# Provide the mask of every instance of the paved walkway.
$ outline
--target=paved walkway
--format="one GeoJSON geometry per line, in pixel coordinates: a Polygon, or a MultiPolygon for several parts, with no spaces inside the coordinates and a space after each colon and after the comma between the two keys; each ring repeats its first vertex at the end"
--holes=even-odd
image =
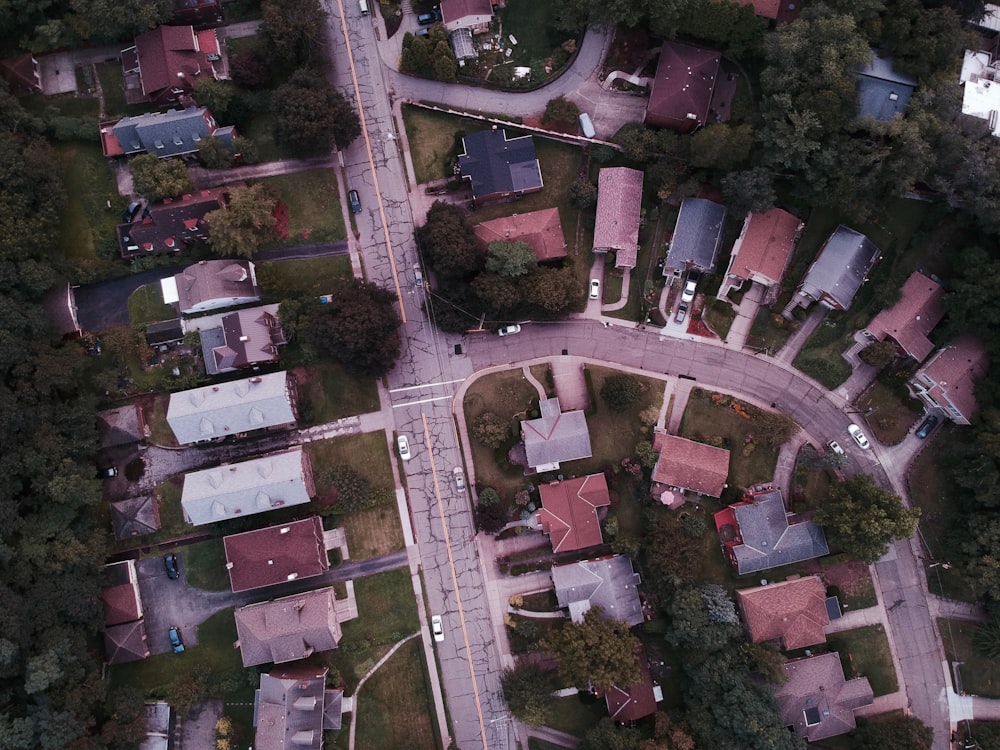
{"type": "Polygon", "coordinates": [[[365,674],[359,681],[354,692],[352,707],[354,714],[353,720],[351,721],[349,735],[349,749],[354,750],[355,746],[355,736],[357,724],[357,705],[361,690],[366,681],[387,661],[392,657],[397,650],[409,641],[420,636],[419,632],[407,637],[398,642],[365,674]]]}
{"type": "MultiPolygon", "coordinates": [[[[735,349],[743,349],[757,315],[766,289],[761,284],[753,283],[750,288],[743,296],[740,304],[734,307],[736,315],[725,341],[727,347],[735,349]]],[[[720,299],[731,305],[729,299],[723,296],[720,299]]]]}
{"type": "Polygon", "coordinates": [[[816,308],[801,325],[799,329],[790,337],[780,351],[775,355],[775,359],[790,365],[811,335],[823,322],[828,312],[825,308],[816,306],[816,308]]]}
{"type": "Polygon", "coordinates": [[[549,359],[556,394],[559,399],[561,411],[580,410],[586,410],[589,406],[590,397],[588,392],[582,364],[578,358],[566,356],[560,356],[549,359]]]}
{"type": "Polygon", "coordinates": [[[874,380],[879,372],[878,368],[865,364],[858,355],[861,350],[868,346],[872,341],[859,331],[854,334],[854,344],[841,355],[852,366],[852,374],[836,391],[848,401],[855,402],[874,380]]]}
{"type": "Polygon", "coordinates": [[[188,170],[193,186],[198,189],[205,189],[228,185],[248,179],[295,173],[318,169],[335,169],[338,165],[337,156],[332,155],[302,159],[289,159],[226,169],[210,170],[200,166],[192,165],[188,170]]]}

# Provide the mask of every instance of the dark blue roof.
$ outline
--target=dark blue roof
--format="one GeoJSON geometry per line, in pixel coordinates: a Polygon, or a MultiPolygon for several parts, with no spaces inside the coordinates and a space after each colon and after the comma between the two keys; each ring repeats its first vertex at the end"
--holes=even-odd
{"type": "Polygon", "coordinates": [[[153,113],[123,118],[114,125],[113,130],[125,154],[151,153],[163,158],[197,152],[201,141],[212,136],[214,123],[210,125],[205,116],[206,109],[191,107],[183,110],[171,110],[160,113],[153,113]]]}
{"type": "Polygon", "coordinates": [[[893,68],[891,59],[875,56],[870,64],[858,71],[859,116],[872,118],[882,121],[892,120],[898,115],[904,113],[916,85],[916,80],[909,76],[896,72],[893,68]]]}
{"type": "Polygon", "coordinates": [[[463,138],[465,153],[459,156],[462,176],[471,179],[473,195],[478,198],[504,193],[523,192],[540,189],[543,184],[532,136],[524,136],[508,139],[505,130],[498,129],[476,132],[463,138]]]}
{"type": "Polygon", "coordinates": [[[672,241],[664,267],[664,275],[669,275],[675,270],[691,267],[710,272],[714,270],[719,250],[726,213],[725,206],[705,199],[687,198],[682,201],[672,241]]]}

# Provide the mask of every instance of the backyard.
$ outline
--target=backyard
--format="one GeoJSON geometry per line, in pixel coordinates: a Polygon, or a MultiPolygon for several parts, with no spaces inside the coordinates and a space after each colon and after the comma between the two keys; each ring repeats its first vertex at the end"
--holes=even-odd
{"type": "Polygon", "coordinates": [[[294,372],[299,398],[298,402],[300,421],[304,424],[322,424],[353,415],[377,411],[380,407],[375,379],[351,374],[340,364],[332,362],[322,362],[307,368],[297,368],[294,372]]]}
{"type": "Polygon", "coordinates": [[[353,278],[349,255],[339,255],[261,263],[257,265],[257,272],[259,285],[269,300],[277,302],[294,297],[315,297],[329,293],[339,286],[343,285],[353,278]]]}
{"type": "Polygon", "coordinates": [[[177,317],[177,310],[164,302],[161,286],[158,282],[139,287],[128,299],[129,318],[132,325],[137,326],[159,321],[170,320],[177,317]]]}
{"type": "Polygon", "coordinates": [[[898,689],[898,685],[887,638],[882,625],[874,625],[831,634],[826,638],[829,650],[839,652],[846,679],[863,676],[868,678],[875,696],[892,694],[898,689]]]}
{"type": "Polygon", "coordinates": [[[980,628],[978,624],[962,620],[943,618],[938,618],[937,622],[948,662],[960,662],[959,671],[962,685],[954,685],[955,690],[965,694],[991,698],[1000,698],[1000,662],[986,658],[976,652],[974,645],[975,632],[980,628]]]}
{"type": "Polygon", "coordinates": [[[221,538],[216,538],[187,545],[177,554],[181,561],[181,568],[187,583],[192,586],[209,591],[230,591],[230,580],[228,574],[225,547],[221,538]]]}

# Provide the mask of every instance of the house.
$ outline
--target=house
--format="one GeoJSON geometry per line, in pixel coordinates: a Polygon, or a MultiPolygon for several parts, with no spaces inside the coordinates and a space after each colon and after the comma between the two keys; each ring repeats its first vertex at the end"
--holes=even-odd
{"type": "Polygon", "coordinates": [[[645,113],[645,123],[652,126],[669,128],[681,133],[690,133],[710,122],[719,122],[722,116],[713,111],[713,101],[717,79],[720,73],[721,53],[667,40],[662,46],[645,113]]]}
{"type": "Polygon", "coordinates": [[[160,280],[164,301],[168,304],[176,303],[181,314],[186,315],[256,302],[260,301],[260,293],[256,283],[255,264],[249,261],[227,260],[206,260],[187,267],[180,274],[160,280]]]}
{"type": "Polygon", "coordinates": [[[221,316],[221,326],[213,328],[202,328],[199,332],[204,361],[208,374],[216,375],[278,361],[278,347],[287,342],[278,318],[278,304],[243,309],[221,316]]]}
{"type": "Polygon", "coordinates": [[[826,642],[825,628],[830,622],[825,586],[818,576],[811,575],[736,591],[736,600],[751,641],[755,643],[777,641],[783,650],[790,651],[826,642]]]}
{"type": "Polygon", "coordinates": [[[162,203],[148,206],[135,221],[118,225],[117,232],[120,251],[123,258],[127,260],[154,254],[178,253],[185,247],[208,239],[209,231],[205,216],[210,212],[223,208],[225,189],[216,189],[183,196],[176,200],[165,199],[162,203]]]}
{"type": "Polygon", "coordinates": [[[748,489],[743,499],[716,513],[714,519],[723,551],[733,568],[741,575],[821,557],[830,552],[823,531],[817,524],[786,511],[780,491],[768,486],[756,486],[748,489]]]}
{"type": "Polygon", "coordinates": [[[720,497],[726,485],[729,471],[730,451],[665,433],[655,433],[653,447],[660,453],[651,475],[655,495],[672,500],[664,491],[690,492],[713,497],[720,497]]]}
{"type": "Polygon", "coordinates": [[[1000,77],[997,66],[989,52],[983,51],[965,50],[960,76],[960,82],[963,86],[962,114],[983,122],[993,136],[1000,137],[1000,119],[997,115],[1000,110],[1000,77]]]}
{"type": "Polygon", "coordinates": [[[889,121],[903,116],[917,83],[914,77],[894,71],[892,58],[884,58],[875,54],[869,64],[857,70],[859,103],[858,111],[859,117],[869,117],[879,121],[889,121]]]}
{"type": "Polygon", "coordinates": [[[265,512],[279,508],[308,503],[315,492],[309,456],[300,446],[249,460],[185,474],[181,502],[185,521],[195,526],[265,512]]]}
{"type": "Polygon", "coordinates": [[[917,271],[910,275],[902,288],[900,300],[892,306],[879,312],[863,331],[866,335],[879,341],[890,338],[905,355],[921,363],[935,348],[928,335],[944,316],[943,296],[944,290],[940,283],[917,271]]]}
{"type": "Polygon", "coordinates": [[[341,729],[343,690],[326,689],[327,668],[302,664],[272,670],[267,674],[260,674],[260,688],[254,692],[254,721],[256,729],[254,747],[258,750],[284,750],[288,748],[301,748],[305,750],[323,750],[324,731],[341,729]]]}
{"type": "Polygon", "coordinates": [[[798,287],[798,299],[793,301],[795,305],[805,307],[814,302],[833,310],[848,310],[856,294],[866,280],[868,274],[880,258],[880,251],[866,236],[841,224],[826,241],[798,287]]]}
{"type": "Polygon", "coordinates": [[[188,25],[198,28],[202,28],[222,24],[224,19],[223,12],[223,0],[174,0],[173,9],[172,23],[178,25],[188,25]]]}
{"type": "Polygon", "coordinates": [[[126,663],[146,658],[150,654],[144,622],[144,614],[138,584],[135,560],[131,559],[106,565],[104,571],[107,584],[101,595],[104,611],[105,630],[104,635],[106,656],[109,664],[126,663]]]}
{"type": "Polygon", "coordinates": [[[170,745],[171,727],[171,706],[164,701],[145,702],[144,710],[146,722],[146,737],[139,743],[138,750],[168,750],[170,745]]]}
{"type": "Polygon", "coordinates": [[[174,393],[169,396],[166,419],[180,445],[185,445],[258,430],[292,426],[297,419],[293,380],[289,379],[287,372],[277,372],[174,393]]]}
{"type": "Polygon", "coordinates": [[[16,96],[20,96],[42,92],[42,85],[40,67],[37,59],[30,52],[16,57],[0,60],[0,77],[8,83],[10,92],[16,96]]]}
{"type": "Polygon", "coordinates": [[[203,77],[218,79],[226,78],[227,64],[224,45],[220,45],[215,30],[195,31],[192,26],[167,26],[163,25],[135,37],[133,46],[121,51],[120,56],[123,74],[126,103],[131,105],[149,103],[160,106],[174,103],[193,92],[196,81],[203,77]]]}
{"type": "Polygon", "coordinates": [[[484,33],[489,31],[494,14],[492,0],[441,0],[440,9],[443,24],[446,30],[450,33],[460,29],[468,29],[475,33],[484,33]]]}
{"type": "Polygon", "coordinates": [[[136,444],[144,440],[145,435],[140,422],[139,408],[132,402],[119,407],[101,411],[97,413],[97,421],[99,437],[99,448],[103,449],[136,444]]]}
{"type": "Polygon", "coordinates": [[[845,680],[840,655],[834,651],[826,654],[787,661],[784,666],[787,681],[777,689],[775,695],[783,721],[808,742],[813,742],[853,731],[856,727],[854,710],[871,705],[874,699],[872,687],[866,677],[845,680]]]}
{"type": "Polygon", "coordinates": [[[511,242],[518,241],[526,243],[534,250],[538,263],[558,262],[567,257],[567,246],[557,207],[525,213],[518,213],[492,220],[482,222],[474,227],[475,236],[485,245],[495,241],[511,242]]]}
{"type": "Polygon", "coordinates": [[[148,344],[152,347],[181,341],[185,337],[185,332],[179,317],[174,319],[154,322],[146,325],[146,329],[145,338],[148,344]]]}
{"type": "Polygon", "coordinates": [[[981,341],[974,336],[964,335],[938,350],[924,365],[920,367],[908,383],[909,390],[915,397],[920,398],[930,409],[941,408],[947,417],[956,424],[968,425],[976,412],[975,381],[986,375],[988,368],[988,357],[981,341]]]}
{"type": "Polygon", "coordinates": [[[557,470],[561,463],[591,457],[592,453],[588,429],[584,412],[580,410],[561,413],[558,398],[540,399],[539,406],[541,416],[536,419],[521,421],[521,436],[525,449],[527,464],[531,470],[537,473],[557,470]]]}
{"type": "Polygon", "coordinates": [[[773,208],[764,213],[748,213],[746,217],[740,234],[733,247],[724,282],[720,288],[719,297],[724,298],[729,290],[741,288],[746,281],[757,283],[769,290],[765,298],[776,297],[783,276],[788,266],[802,232],[804,225],[797,217],[779,208],[773,208]]]}
{"type": "Polygon", "coordinates": [[[553,565],[550,571],[559,606],[568,609],[573,622],[582,622],[586,611],[599,606],[606,617],[624,622],[633,627],[645,621],[637,588],[640,578],[633,568],[631,559],[621,555],[612,555],[563,565],[553,565]]]}
{"type": "Polygon", "coordinates": [[[714,271],[720,248],[726,213],[725,207],[712,201],[698,198],[687,198],[682,201],[673,235],[663,269],[663,276],[679,276],[688,269],[710,272],[714,271]]]}
{"type": "Polygon", "coordinates": [[[278,664],[305,658],[311,654],[337,648],[342,635],[341,622],[349,617],[344,616],[344,608],[339,606],[333,587],[330,587],[240,607],[234,610],[238,641],[236,645],[240,648],[242,660],[245,667],[269,663],[278,664]]]}
{"type": "Polygon", "coordinates": [[[149,113],[100,122],[100,134],[103,154],[107,157],[131,156],[144,153],[154,154],[161,158],[184,156],[197,153],[201,145],[206,139],[213,138],[219,141],[232,152],[235,147],[233,141],[237,133],[233,126],[219,127],[208,108],[190,106],[183,109],[173,109],[163,112],[149,113]]]}
{"type": "Polygon", "coordinates": [[[119,541],[156,532],[161,526],[158,510],[157,501],[155,495],[142,495],[110,504],[112,524],[115,537],[119,541]]]}
{"type": "Polygon", "coordinates": [[[481,203],[521,197],[527,194],[541,191],[543,183],[532,137],[528,135],[508,139],[506,130],[495,128],[491,130],[480,131],[463,137],[463,153],[458,156],[461,176],[470,183],[474,201],[481,203]]]}
{"type": "Polygon", "coordinates": [[[543,532],[549,535],[552,548],[555,553],[577,550],[602,544],[603,540],[598,509],[610,505],[610,495],[605,475],[601,473],[577,478],[552,482],[540,485],[539,490],[542,507],[538,513],[538,520],[543,532]]]}
{"type": "Polygon", "coordinates": [[[228,572],[232,590],[238,592],[319,575],[328,570],[330,566],[322,521],[319,515],[283,524],[223,537],[228,572]]]}
{"type": "Polygon", "coordinates": [[[598,691],[597,697],[605,700],[609,716],[616,722],[623,724],[629,724],[656,713],[657,703],[662,700],[662,689],[654,684],[650,673],[648,660],[644,647],[639,645],[636,656],[642,678],[641,682],[624,688],[615,686],[606,691],[598,691]]]}
{"type": "Polygon", "coordinates": [[[593,248],[595,253],[615,252],[616,268],[632,270],[636,264],[642,200],[643,175],[641,171],[625,167],[601,168],[599,173],[598,196],[593,248]]]}
{"type": "Polygon", "coordinates": [[[990,32],[995,36],[1000,30],[1000,6],[992,3],[986,3],[982,17],[977,20],[973,19],[968,19],[985,32],[990,32]]]}

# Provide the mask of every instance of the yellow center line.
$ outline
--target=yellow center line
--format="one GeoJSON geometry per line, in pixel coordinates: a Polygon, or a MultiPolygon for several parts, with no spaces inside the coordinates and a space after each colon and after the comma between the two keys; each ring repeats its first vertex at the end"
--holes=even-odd
{"type": "Polygon", "coordinates": [[[366,117],[361,102],[360,91],[353,56],[353,52],[349,38],[345,13],[342,0],[336,0],[340,11],[341,26],[347,52],[353,86],[356,98],[358,113],[365,142],[367,155],[376,192],[378,208],[383,230],[387,252],[396,293],[400,309],[400,318],[404,324],[407,320],[401,290],[385,213],[377,174],[373,159],[370,139],[368,133],[366,117]]]}
{"type": "Polygon", "coordinates": [[[454,589],[457,599],[457,604],[468,660],[468,664],[481,731],[483,746],[484,750],[488,748],[483,713],[473,663],[466,623],[462,607],[461,596],[454,560],[451,549],[449,531],[441,495],[426,415],[422,411],[421,415],[427,452],[430,459],[433,486],[443,530],[444,537],[454,589]]]}

